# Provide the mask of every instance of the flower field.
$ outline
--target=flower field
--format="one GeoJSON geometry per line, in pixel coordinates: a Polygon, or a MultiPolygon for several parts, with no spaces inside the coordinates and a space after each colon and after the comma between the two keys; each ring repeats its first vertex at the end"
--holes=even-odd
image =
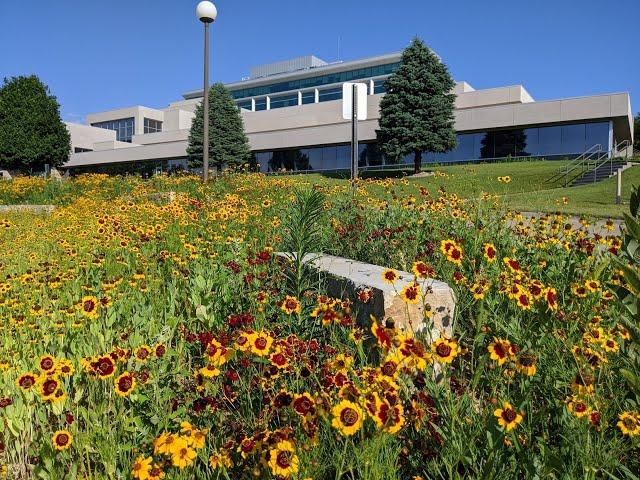
{"type": "MultiPolygon", "coordinates": [[[[117,178],[94,175],[60,183],[31,178],[0,182],[0,203],[56,203],[53,214],[0,213],[0,477],[52,479],[389,479],[638,478],[640,474],[640,354],[637,309],[637,239],[618,237],[606,228],[594,232],[585,219],[579,229],[557,214],[530,221],[503,209],[490,193],[472,201],[447,192],[392,179],[362,181],[353,195],[349,184],[247,174],[226,176],[205,186],[194,177],[117,178]],[[399,270],[448,282],[458,297],[452,337],[427,338],[419,332],[401,330],[394,318],[372,318],[364,325],[355,321],[357,311],[371,296],[362,290],[355,299],[328,298],[322,282],[302,265],[275,255],[281,251],[324,252],[388,267],[384,280],[394,285],[399,270]]],[[[427,301],[417,282],[398,292],[408,304],[427,301]]],[[[518,182],[517,173],[494,182],[518,182]]],[[[432,306],[423,304],[427,323],[432,306]]]]}

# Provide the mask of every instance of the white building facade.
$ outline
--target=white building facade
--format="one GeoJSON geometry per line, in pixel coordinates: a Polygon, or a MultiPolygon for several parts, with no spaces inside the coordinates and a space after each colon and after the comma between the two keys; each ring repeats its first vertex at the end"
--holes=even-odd
{"type": "MultiPolygon", "coordinates": [[[[400,65],[401,53],[393,53],[354,61],[329,64],[313,56],[309,56],[254,68],[249,79],[226,85],[240,109],[255,161],[263,172],[282,171],[330,171],[350,168],[350,122],[342,118],[342,83],[349,81],[367,83],[367,120],[359,122],[360,168],[380,168],[392,164],[381,154],[376,142],[380,100],[385,92],[384,82],[400,65]]],[[[566,158],[579,155],[592,148],[613,153],[633,141],[633,117],[628,93],[616,93],[536,102],[522,85],[475,90],[467,82],[456,82],[455,126],[458,137],[458,147],[449,153],[423,155],[423,163],[463,162],[510,157],[566,158]]],[[[188,136],[195,109],[202,99],[202,90],[183,93],[183,99],[161,109],[138,106],[87,115],[87,125],[68,124],[72,139],[73,152],[64,167],[74,172],[94,171],[119,173],[142,171],[161,171],[185,167],[188,136]]]]}

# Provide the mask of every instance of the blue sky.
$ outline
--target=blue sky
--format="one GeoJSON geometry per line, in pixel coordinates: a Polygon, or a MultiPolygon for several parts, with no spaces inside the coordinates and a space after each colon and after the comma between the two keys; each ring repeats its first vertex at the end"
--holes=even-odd
{"type": "MultiPolygon", "coordinates": [[[[444,59],[456,80],[465,80],[477,89],[523,83],[536,100],[622,91],[630,91],[634,113],[640,110],[640,62],[637,47],[640,24],[640,0],[528,0],[463,0],[453,1],[420,0],[216,0],[219,12],[212,34],[212,80],[233,81],[248,75],[251,66],[314,53],[327,61],[346,60],[400,50],[417,34],[444,59]]],[[[60,100],[64,120],[81,121],[87,113],[139,104],[160,108],[181,98],[183,92],[200,87],[202,80],[202,28],[195,16],[196,0],[0,0],[0,77],[36,73],[60,100]]]]}

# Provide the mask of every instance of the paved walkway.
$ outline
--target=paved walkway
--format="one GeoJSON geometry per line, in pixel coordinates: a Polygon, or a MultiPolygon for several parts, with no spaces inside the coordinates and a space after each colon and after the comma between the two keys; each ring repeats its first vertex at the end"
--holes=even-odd
{"type": "MultiPolygon", "coordinates": [[[[621,235],[621,226],[624,222],[620,219],[613,219],[609,220],[605,219],[599,219],[594,221],[590,221],[589,228],[590,233],[602,235],[621,235]],[[608,230],[606,227],[607,221],[612,222],[612,230],[608,230]]],[[[555,214],[535,212],[521,212],[525,218],[525,222],[529,221],[533,218],[549,217],[552,221],[556,218],[555,214]]],[[[568,215],[561,215],[563,224],[570,223],[574,228],[578,228],[582,227],[582,223],[580,221],[580,217],[568,215]]]]}

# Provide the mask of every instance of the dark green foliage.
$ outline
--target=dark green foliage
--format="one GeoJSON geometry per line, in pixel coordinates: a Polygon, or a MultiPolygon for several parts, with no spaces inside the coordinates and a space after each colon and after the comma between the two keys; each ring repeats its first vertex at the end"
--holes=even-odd
{"type": "Polygon", "coordinates": [[[377,133],[383,152],[389,159],[398,161],[406,155],[414,153],[415,171],[419,172],[423,152],[444,153],[456,147],[456,140],[453,111],[456,95],[452,93],[455,83],[451,77],[447,68],[431,50],[419,38],[414,38],[410,46],[403,52],[401,65],[397,71],[388,78],[385,84],[387,91],[380,104],[380,127],[377,133]]]}
{"type": "MultiPolygon", "coordinates": [[[[209,157],[211,166],[215,165],[217,169],[221,169],[223,165],[230,166],[239,166],[245,164],[251,160],[251,154],[247,137],[244,132],[244,127],[241,115],[229,92],[223,84],[217,82],[209,89],[209,157]]],[[[190,132],[187,151],[189,160],[191,166],[201,166],[203,162],[203,106],[201,102],[196,109],[190,132]]]]}
{"type": "Polygon", "coordinates": [[[635,135],[634,140],[634,149],[639,150],[640,150],[640,112],[638,112],[634,118],[634,131],[635,135]]]}
{"type": "Polygon", "coordinates": [[[6,78],[0,90],[0,167],[10,169],[29,171],[44,171],[44,165],[59,166],[67,161],[71,148],[70,135],[60,116],[58,103],[56,97],[50,94],[48,87],[41,82],[36,75],[6,78]]]}

